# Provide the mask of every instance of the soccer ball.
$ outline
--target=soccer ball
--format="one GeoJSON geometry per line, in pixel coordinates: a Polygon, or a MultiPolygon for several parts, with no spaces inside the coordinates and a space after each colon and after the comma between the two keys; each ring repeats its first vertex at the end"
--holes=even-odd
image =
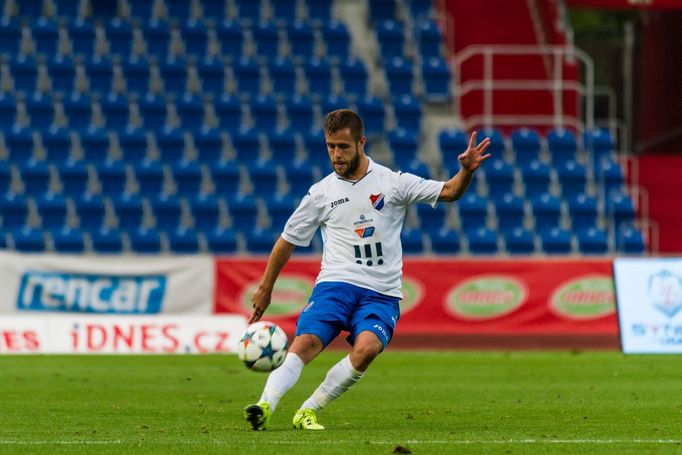
{"type": "Polygon", "coordinates": [[[286,333],[278,326],[272,322],[260,321],[249,326],[240,341],[237,350],[239,358],[249,369],[261,372],[268,372],[274,370],[282,364],[287,354],[288,342],[286,333]]]}

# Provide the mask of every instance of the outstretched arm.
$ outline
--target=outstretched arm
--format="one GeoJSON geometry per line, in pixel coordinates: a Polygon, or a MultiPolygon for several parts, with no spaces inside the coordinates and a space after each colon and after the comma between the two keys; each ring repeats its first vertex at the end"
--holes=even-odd
{"type": "Polygon", "coordinates": [[[294,245],[280,237],[275,244],[270,255],[264,274],[258,287],[251,298],[252,305],[254,309],[251,317],[248,322],[249,324],[259,321],[270,304],[274,284],[282,269],[289,259],[296,245],[294,245]]]}
{"type": "Polygon", "coordinates": [[[444,184],[438,199],[440,201],[452,202],[460,198],[470,185],[475,170],[479,168],[482,163],[492,155],[483,153],[490,146],[490,138],[485,139],[476,147],[476,140],[477,132],[472,132],[467,150],[458,156],[460,165],[460,169],[455,176],[454,176],[444,184]]]}

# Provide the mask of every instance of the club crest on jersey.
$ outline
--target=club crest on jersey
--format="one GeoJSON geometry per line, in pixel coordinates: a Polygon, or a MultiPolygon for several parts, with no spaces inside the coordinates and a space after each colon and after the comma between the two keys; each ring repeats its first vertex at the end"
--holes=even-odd
{"type": "Polygon", "coordinates": [[[385,200],[383,193],[380,193],[376,195],[370,195],[369,198],[374,208],[379,211],[384,207],[384,198],[385,200]]]}
{"type": "Polygon", "coordinates": [[[375,229],[375,227],[371,226],[367,227],[361,228],[355,230],[356,234],[361,238],[368,238],[373,236],[375,229]]]}

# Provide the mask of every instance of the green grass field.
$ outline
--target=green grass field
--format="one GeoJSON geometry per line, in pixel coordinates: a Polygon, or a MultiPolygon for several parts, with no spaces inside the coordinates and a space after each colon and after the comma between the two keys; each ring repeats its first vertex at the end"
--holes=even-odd
{"type": "Polygon", "coordinates": [[[367,453],[388,454],[402,451],[418,454],[464,453],[682,453],[682,363],[679,356],[624,356],[618,353],[387,352],[380,357],[356,386],[319,415],[326,431],[309,433],[291,429],[291,419],[296,408],[321,381],[327,369],[345,354],[338,352],[327,352],[306,368],[298,384],[283,398],[267,432],[252,432],[242,419],[242,407],[258,398],[267,375],[249,371],[233,356],[0,356],[0,453],[201,453],[242,454],[367,453]]]}

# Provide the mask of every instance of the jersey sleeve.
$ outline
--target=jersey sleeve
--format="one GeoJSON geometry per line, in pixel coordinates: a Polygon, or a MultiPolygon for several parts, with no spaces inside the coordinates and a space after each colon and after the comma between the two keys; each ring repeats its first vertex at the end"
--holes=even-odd
{"type": "Polygon", "coordinates": [[[313,195],[310,191],[302,200],[297,208],[288,220],[282,233],[282,238],[287,241],[297,246],[305,247],[309,246],[314,235],[320,224],[320,212],[315,204],[313,195]]]}
{"type": "Polygon", "coordinates": [[[399,173],[395,192],[397,202],[406,205],[414,203],[427,203],[435,207],[437,203],[442,189],[445,182],[426,179],[409,173],[399,173]]]}

